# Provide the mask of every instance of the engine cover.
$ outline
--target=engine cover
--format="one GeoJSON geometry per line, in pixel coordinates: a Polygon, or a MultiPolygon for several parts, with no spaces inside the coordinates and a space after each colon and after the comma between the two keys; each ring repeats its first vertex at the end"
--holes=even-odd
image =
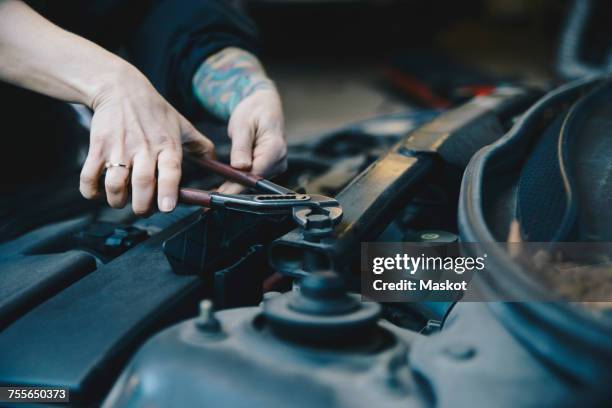
{"type": "MultiPolygon", "coordinates": [[[[301,309],[309,295],[294,291],[264,301],[262,306],[227,310],[183,322],[160,333],[148,341],[135,356],[114,387],[103,406],[112,407],[200,406],[207,401],[223,407],[258,407],[283,406],[302,407],[325,406],[350,407],[404,407],[410,401],[418,407],[421,399],[408,363],[408,353],[411,342],[419,335],[375,318],[380,306],[374,303],[361,303],[342,293],[331,301],[329,290],[318,301],[332,307],[301,309]],[[347,329],[340,331],[336,330],[330,339],[325,335],[332,326],[347,329]],[[338,307],[343,302],[356,308],[338,307]],[[279,322],[281,313],[287,318],[279,322]],[[287,307],[286,314],[278,310],[287,307]]],[[[316,300],[310,299],[309,308],[316,300]]]]}

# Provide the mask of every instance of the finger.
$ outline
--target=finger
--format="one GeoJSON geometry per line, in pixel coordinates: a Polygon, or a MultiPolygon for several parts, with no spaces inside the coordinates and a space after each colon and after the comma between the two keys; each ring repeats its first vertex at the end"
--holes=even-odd
{"type": "MultiPolygon", "coordinates": [[[[129,169],[122,167],[111,167],[107,169],[105,177],[105,186],[107,202],[112,208],[123,208],[127,202],[128,192],[129,169]]],[[[125,164],[129,166],[127,163],[121,162],[125,164]]]]}
{"type": "Polygon", "coordinates": [[[87,199],[93,199],[98,197],[101,195],[99,189],[99,181],[105,164],[101,144],[92,142],[89,149],[88,155],[82,169],[80,176],[80,184],[79,189],[82,195],[87,199]]]}
{"type": "Polygon", "coordinates": [[[255,137],[255,130],[243,122],[231,122],[228,128],[228,134],[232,140],[231,145],[230,162],[232,167],[244,170],[248,170],[252,168],[253,154],[253,145],[255,137]]]}
{"type": "Polygon", "coordinates": [[[238,194],[244,191],[245,187],[242,185],[237,183],[231,182],[230,183],[229,181],[224,183],[219,187],[217,191],[224,194],[238,194]]]}
{"type": "Polygon", "coordinates": [[[276,154],[272,152],[267,152],[262,155],[255,158],[252,173],[264,177],[271,177],[279,174],[284,172],[287,168],[287,164],[286,159],[278,159],[276,154]]]}
{"type": "Polygon", "coordinates": [[[144,215],[151,211],[152,202],[154,197],[156,181],[155,181],[156,159],[147,153],[143,152],[136,155],[133,162],[132,179],[132,208],[134,213],[138,215],[144,215]]]}
{"type": "Polygon", "coordinates": [[[287,163],[286,160],[287,150],[285,142],[282,137],[273,137],[269,138],[266,138],[264,143],[255,147],[255,151],[252,169],[252,173],[267,177],[278,174],[286,170],[287,163]]]}
{"type": "Polygon", "coordinates": [[[212,142],[198,131],[184,119],[181,127],[183,147],[189,154],[195,157],[213,159],[215,155],[215,147],[212,142]]]}
{"type": "Polygon", "coordinates": [[[177,151],[169,149],[165,149],[159,154],[157,163],[158,171],[158,207],[161,211],[166,212],[172,211],[176,206],[178,194],[178,190],[181,177],[181,164],[182,156],[181,151],[177,151]]]}
{"type": "Polygon", "coordinates": [[[130,163],[126,160],[122,149],[120,147],[112,152],[109,162],[114,163],[123,164],[128,167],[109,167],[106,172],[105,179],[105,188],[107,201],[112,208],[120,208],[124,207],[127,200],[129,175],[129,169],[130,163]]]}

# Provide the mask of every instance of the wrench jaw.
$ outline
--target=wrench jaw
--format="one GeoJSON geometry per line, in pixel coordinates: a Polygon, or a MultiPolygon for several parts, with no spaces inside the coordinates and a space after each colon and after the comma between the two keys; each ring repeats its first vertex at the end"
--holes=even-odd
{"type": "Polygon", "coordinates": [[[214,206],[241,209],[284,209],[288,212],[295,206],[310,202],[311,198],[309,195],[301,194],[281,195],[273,194],[258,194],[254,195],[246,194],[236,194],[234,195],[218,193],[211,193],[211,204],[214,206]]]}
{"type": "Polygon", "coordinates": [[[329,235],[333,230],[334,226],[338,224],[342,217],[342,209],[336,202],[336,205],[324,206],[314,206],[294,207],[293,212],[293,218],[303,231],[304,235],[313,238],[320,238],[329,235]]]}
{"type": "Polygon", "coordinates": [[[316,235],[327,235],[342,218],[342,210],[338,202],[332,198],[320,195],[293,194],[281,195],[272,194],[248,195],[227,195],[219,193],[211,193],[211,206],[263,215],[286,214],[292,214],[294,220],[303,230],[316,235]]]}
{"type": "Polygon", "coordinates": [[[265,194],[259,194],[255,195],[243,194],[228,195],[220,193],[211,193],[211,207],[223,208],[225,209],[259,215],[284,215],[291,214],[294,206],[310,202],[310,196],[302,194],[283,195],[265,194]]]}

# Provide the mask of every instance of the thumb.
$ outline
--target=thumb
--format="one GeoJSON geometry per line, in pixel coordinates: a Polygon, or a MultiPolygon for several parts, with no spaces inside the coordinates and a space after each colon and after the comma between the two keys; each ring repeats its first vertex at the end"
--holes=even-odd
{"type": "Polygon", "coordinates": [[[198,158],[204,158],[213,159],[215,156],[215,147],[213,142],[202,134],[189,123],[185,121],[182,127],[182,140],[183,148],[192,156],[198,158]]]}
{"type": "Polygon", "coordinates": [[[232,167],[243,170],[249,170],[252,165],[254,133],[250,126],[244,125],[237,125],[233,121],[227,130],[232,140],[231,146],[230,161],[232,167]]]}

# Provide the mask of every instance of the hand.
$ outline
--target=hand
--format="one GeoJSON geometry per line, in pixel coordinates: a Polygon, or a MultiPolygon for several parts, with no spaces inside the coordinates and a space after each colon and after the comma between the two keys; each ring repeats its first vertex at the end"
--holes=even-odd
{"type": "MultiPolygon", "coordinates": [[[[231,114],[228,126],[228,134],[232,140],[231,151],[231,165],[236,168],[254,173],[265,177],[269,177],[281,173],[286,170],[287,164],[286,158],[287,152],[286,142],[284,138],[284,120],[280,98],[275,88],[271,86],[263,89],[257,90],[240,101],[231,114]]],[[[225,182],[218,190],[223,193],[232,194],[240,192],[245,188],[239,184],[231,182],[225,182]]]]}
{"type": "Polygon", "coordinates": [[[128,186],[131,182],[132,208],[137,215],[145,215],[152,211],[157,189],[157,207],[164,212],[172,211],[176,206],[181,175],[182,147],[195,156],[211,157],[214,153],[214,144],[201,134],[182,116],[160,96],[146,78],[134,68],[126,64],[94,97],[91,106],[94,111],[91,128],[89,152],[81,173],[80,190],[84,197],[90,199],[101,196],[98,183],[106,163],[123,163],[129,168],[111,167],[107,169],[104,183],[108,204],[115,208],[124,207],[128,199],[128,186]]]}
{"type": "Polygon", "coordinates": [[[112,167],[107,170],[105,181],[106,198],[112,207],[122,207],[127,203],[130,178],[132,186],[132,206],[135,213],[144,214],[150,212],[157,189],[157,205],[163,211],[171,211],[176,205],[181,172],[182,146],[195,155],[208,156],[213,154],[213,144],[198,132],[158,94],[150,83],[136,68],[117,56],[91,42],[58,27],[41,16],[23,1],[0,1],[0,79],[61,100],[84,104],[94,111],[88,155],[81,174],[80,190],[87,199],[102,195],[98,183],[106,163],[121,163],[129,168],[112,167]]]}

